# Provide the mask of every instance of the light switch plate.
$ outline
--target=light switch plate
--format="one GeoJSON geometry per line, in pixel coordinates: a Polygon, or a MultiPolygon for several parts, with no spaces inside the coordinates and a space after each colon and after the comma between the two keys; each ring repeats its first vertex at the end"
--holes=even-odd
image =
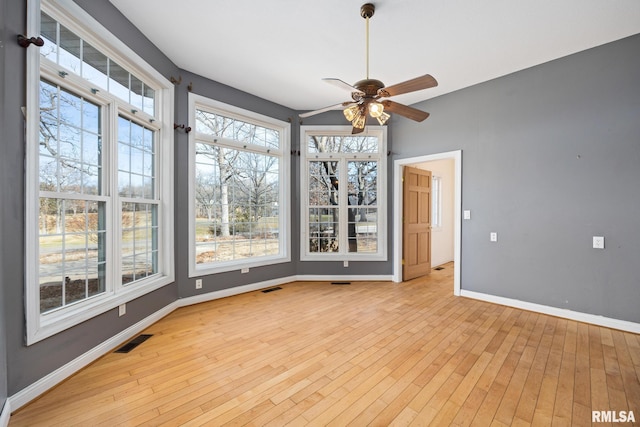
{"type": "Polygon", "coordinates": [[[471,218],[471,214],[470,210],[464,210],[463,214],[463,218],[466,220],[472,219],[471,218]]]}
{"type": "Polygon", "coordinates": [[[599,249],[603,249],[605,248],[604,243],[604,237],[602,236],[593,236],[593,248],[599,249]]]}

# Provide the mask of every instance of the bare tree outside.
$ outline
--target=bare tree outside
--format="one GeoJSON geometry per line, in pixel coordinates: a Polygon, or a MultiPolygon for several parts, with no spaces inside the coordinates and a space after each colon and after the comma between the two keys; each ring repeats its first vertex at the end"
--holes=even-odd
{"type": "Polygon", "coordinates": [[[104,203],[86,199],[85,195],[98,195],[101,191],[101,157],[100,106],[44,80],[40,83],[39,162],[40,200],[39,223],[40,245],[40,308],[43,312],[81,300],[104,291],[104,272],[105,230],[104,203]]]}
{"type": "MultiPolygon", "coordinates": [[[[347,228],[348,252],[371,251],[371,243],[375,241],[375,236],[364,237],[367,235],[375,235],[376,225],[366,225],[377,221],[377,161],[347,160],[349,156],[342,156],[343,160],[310,160],[308,164],[309,172],[309,204],[311,211],[309,215],[310,229],[309,252],[338,252],[340,238],[338,234],[339,213],[340,168],[346,168],[348,177],[346,206],[348,223],[347,228]]],[[[377,151],[377,141],[372,142],[371,138],[359,136],[314,135],[309,138],[308,150],[312,153],[364,153],[377,151]]]]}
{"type": "Polygon", "coordinates": [[[271,152],[273,148],[278,148],[280,134],[276,131],[237,119],[196,109],[196,135],[203,135],[207,137],[196,140],[195,174],[193,183],[196,208],[196,263],[201,264],[219,261],[228,261],[245,258],[271,255],[279,253],[278,231],[279,226],[278,209],[280,172],[279,167],[279,154],[271,152]]]}

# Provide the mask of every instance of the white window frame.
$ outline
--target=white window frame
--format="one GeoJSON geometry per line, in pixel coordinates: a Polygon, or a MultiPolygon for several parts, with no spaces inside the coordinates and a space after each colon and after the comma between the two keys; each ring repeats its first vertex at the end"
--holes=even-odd
{"type": "MultiPolygon", "coordinates": [[[[367,126],[364,132],[357,136],[376,136],[379,140],[378,153],[326,153],[320,154],[308,152],[308,138],[313,135],[351,135],[353,127],[349,126],[300,126],[300,169],[301,173],[300,196],[301,211],[300,216],[300,255],[301,261],[384,261],[388,260],[387,229],[387,126],[367,126]],[[309,176],[309,160],[326,159],[348,161],[367,161],[374,160],[378,161],[377,190],[377,251],[373,253],[366,253],[348,252],[348,214],[346,205],[339,207],[339,233],[340,239],[339,252],[310,252],[308,247],[309,237],[309,198],[308,194],[309,176]]],[[[348,172],[346,166],[339,169],[339,182],[348,182],[348,172]]],[[[339,186],[340,193],[339,200],[344,204],[347,200],[347,186],[339,186]]]]}
{"type": "MultiPolygon", "coordinates": [[[[127,104],[105,91],[91,92],[91,85],[79,76],[69,73],[63,77],[58,74],[60,67],[46,60],[41,64],[39,48],[27,48],[26,160],[25,187],[25,237],[26,241],[25,272],[26,345],[30,345],[146,294],[175,281],[175,267],[173,226],[174,198],[173,146],[174,88],[169,81],[93,18],[72,0],[29,0],[27,5],[28,15],[27,34],[40,34],[40,10],[44,11],[83,39],[155,89],[156,115],[152,123],[150,116],[123,108],[127,104]],[[106,175],[104,195],[107,205],[107,279],[105,292],[64,307],[41,314],[39,300],[39,229],[38,225],[39,207],[39,146],[33,142],[39,139],[39,89],[41,77],[103,105],[103,116],[110,119],[103,122],[104,164],[109,171],[106,175]],[[158,201],[158,273],[135,282],[135,286],[121,285],[120,245],[121,227],[120,214],[122,202],[128,201],[118,196],[117,185],[117,118],[119,114],[156,130],[157,162],[159,172],[156,178],[158,201]]],[[[135,200],[141,203],[146,200],[135,200]]]]}
{"type": "MultiPolygon", "coordinates": [[[[189,260],[189,277],[197,277],[205,275],[283,263],[291,261],[291,225],[291,208],[290,185],[291,167],[290,163],[291,129],[290,123],[247,110],[189,92],[189,120],[195,126],[197,109],[205,110],[217,114],[279,131],[281,136],[281,143],[278,150],[271,149],[271,152],[279,154],[279,228],[280,250],[277,255],[265,256],[227,261],[222,261],[200,264],[196,264],[196,227],[195,220],[196,202],[194,185],[196,168],[196,140],[205,141],[212,138],[206,135],[198,135],[195,128],[189,133],[189,260]]],[[[228,141],[232,149],[234,141],[228,141]]]]}

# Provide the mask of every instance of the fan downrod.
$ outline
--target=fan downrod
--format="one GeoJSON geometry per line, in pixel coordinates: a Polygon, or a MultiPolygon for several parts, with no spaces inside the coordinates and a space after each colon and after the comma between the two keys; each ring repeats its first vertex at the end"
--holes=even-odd
{"type": "Polygon", "coordinates": [[[367,3],[361,6],[361,8],[360,13],[363,18],[368,19],[366,18],[371,18],[374,14],[375,10],[375,6],[371,3],[367,3]]]}

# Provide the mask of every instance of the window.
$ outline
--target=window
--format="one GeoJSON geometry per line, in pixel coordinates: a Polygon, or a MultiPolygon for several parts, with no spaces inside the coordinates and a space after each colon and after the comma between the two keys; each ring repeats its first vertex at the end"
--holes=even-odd
{"type": "Polygon", "coordinates": [[[442,229],[442,177],[436,175],[432,175],[432,229],[442,229]]]}
{"type": "Polygon", "coordinates": [[[27,252],[25,294],[27,313],[27,343],[31,344],[173,281],[172,207],[173,203],[172,146],[173,89],[170,83],[110,35],[80,8],[70,3],[63,7],[51,1],[43,0],[39,8],[29,9],[30,25],[38,29],[45,42],[43,48],[28,51],[27,169],[26,180],[26,236],[27,252]]]}
{"type": "Polygon", "coordinates": [[[301,162],[302,179],[301,186],[302,218],[301,225],[301,260],[386,260],[386,155],[386,128],[370,126],[365,134],[351,135],[351,128],[315,128],[303,126],[301,132],[302,149],[301,162]]]}
{"type": "Polygon", "coordinates": [[[190,114],[196,127],[190,134],[190,199],[192,203],[190,218],[190,277],[194,276],[289,261],[288,239],[289,215],[289,124],[192,94],[190,94],[190,114]]]}

